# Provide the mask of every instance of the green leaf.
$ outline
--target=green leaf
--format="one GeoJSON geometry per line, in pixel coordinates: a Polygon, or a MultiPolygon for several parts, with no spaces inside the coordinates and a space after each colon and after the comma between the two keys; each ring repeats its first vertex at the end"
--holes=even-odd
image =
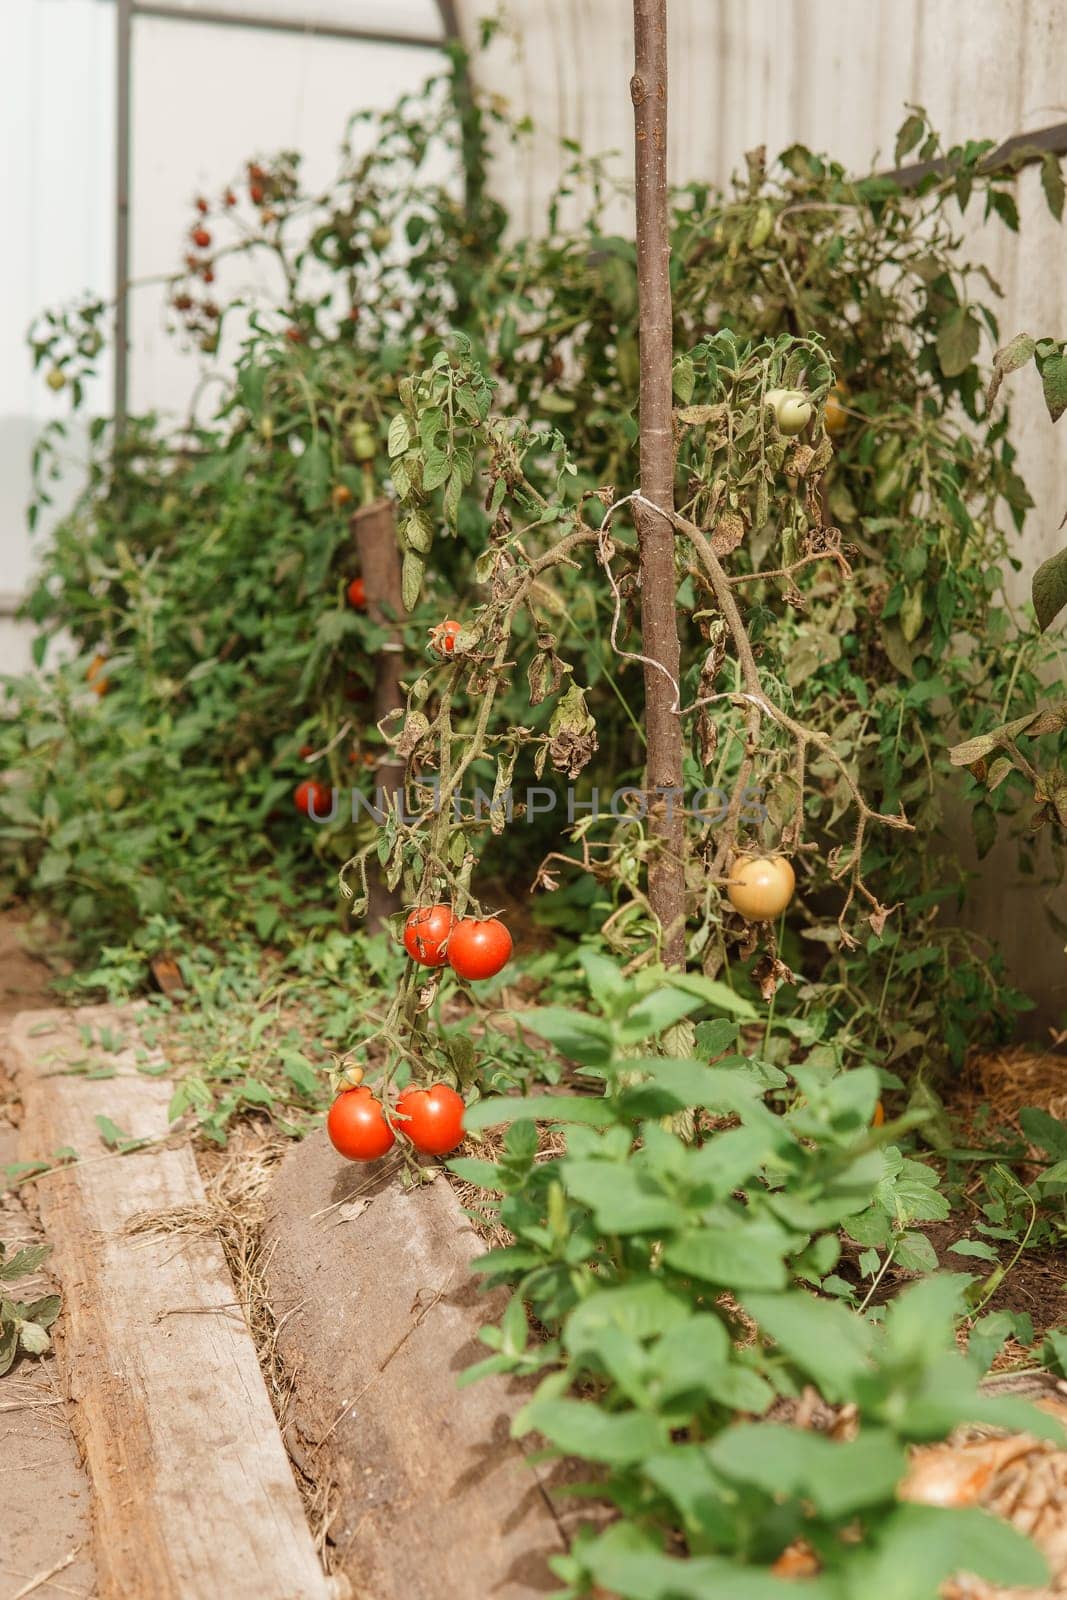
{"type": "Polygon", "coordinates": [[[58,1316],[61,1306],[61,1299],[59,1295],[49,1295],[32,1302],[24,1307],[25,1320],[31,1321],[44,1329],[50,1328],[58,1316]]]}
{"type": "Polygon", "coordinates": [[[982,1241],[974,1240],[959,1240],[948,1247],[949,1251],[964,1257],[976,1258],[988,1261],[994,1261],[998,1259],[996,1251],[988,1244],[982,1241]]]}
{"type": "Polygon", "coordinates": [[[933,1600],[945,1579],[960,1571],[974,1573],[992,1583],[1014,1588],[1045,1585],[1048,1575],[1047,1563],[1032,1542],[1010,1524],[976,1508],[954,1509],[906,1504],[893,1511],[875,1537],[870,1558],[855,1575],[855,1592],[877,1596],[879,1600],[933,1600]]]}
{"type": "Polygon", "coordinates": [[[1056,1161],[1067,1160],[1067,1124],[1040,1108],[1026,1107],[1019,1112],[1019,1122],[1027,1139],[1056,1161]]]}
{"type": "Polygon", "coordinates": [[[699,997],[681,992],[677,989],[664,987],[645,997],[631,1008],[619,1029],[619,1042],[625,1046],[636,1045],[660,1035],[674,1023],[698,1009],[702,1003],[699,997]]]}
{"type": "Polygon", "coordinates": [[[736,1425],[725,1430],[707,1447],[710,1460],[725,1478],[757,1487],[774,1498],[785,1496],[808,1499],[829,1518],[844,1518],[864,1508],[894,1500],[896,1487],[906,1472],[906,1452],[887,1430],[866,1427],[855,1440],[841,1444],[809,1430],[766,1423],[736,1425]]]}
{"type": "Polygon", "coordinates": [[[958,377],[970,366],[978,352],[980,341],[980,328],[978,322],[965,306],[953,307],[940,324],[937,339],[937,354],[942,373],[947,377],[958,377]]]}
{"type": "Polygon", "coordinates": [[[568,1193],[592,1209],[596,1226],[607,1234],[658,1233],[680,1227],[686,1214],[680,1204],[665,1193],[648,1174],[633,1166],[602,1160],[587,1160],[568,1158],[562,1166],[568,1193]]]}
{"type": "Polygon", "coordinates": [[[47,1245],[23,1247],[8,1259],[4,1260],[2,1248],[0,1246],[0,1281],[8,1281],[37,1272],[50,1253],[51,1246],[47,1245]]]}
{"type": "Polygon", "coordinates": [[[920,114],[912,113],[906,119],[898,131],[895,143],[894,158],[894,166],[900,166],[904,157],[918,145],[923,136],[926,126],[925,117],[920,114]]]}
{"type": "Polygon", "coordinates": [[[1039,628],[1044,633],[1067,603],[1067,547],[1042,563],[1033,576],[1032,585],[1032,597],[1039,628]]]}
{"type": "Polygon", "coordinates": [[[403,413],[398,413],[392,420],[389,427],[387,439],[387,446],[388,454],[391,459],[403,454],[408,447],[411,439],[410,428],[407,419],[403,413]]]}
{"type": "Polygon", "coordinates": [[[318,1096],[322,1088],[322,1081],[319,1074],[304,1054],[298,1050],[284,1047],[280,1052],[283,1071],[300,1093],[312,1097],[318,1096]]]}
{"type": "Polygon", "coordinates": [[[10,1369],[14,1361],[18,1349],[19,1339],[19,1324],[14,1321],[0,1321],[0,1377],[4,1376],[10,1369]]]}
{"type": "Polygon", "coordinates": [[[1061,158],[1056,152],[1047,151],[1042,158],[1041,167],[1041,182],[1049,209],[1058,222],[1062,220],[1065,195],[1065,187],[1061,164],[1061,158]]]}
{"type": "Polygon", "coordinates": [[[867,1370],[873,1330],[849,1309],[833,1302],[818,1301],[800,1291],[781,1295],[745,1294],[743,1304],[762,1329],[817,1384],[828,1399],[838,1401],[850,1398],[855,1383],[867,1370]]]}
{"type": "Polygon", "coordinates": [[[406,611],[412,612],[418,604],[426,564],[423,556],[411,549],[404,553],[402,568],[402,602],[406,611]]]}
{"type": "Polygon", "coordinates": [[[938,1258],[932,1245],[925,1235],[915,1232],[905,1232],[897,1242],[894,1259],[897,1265],[908,1271],[927,1272],[935,1272],[938,1265],[938,1258]]]}
{"type": "Polygon", "coordinates": [[[696,377],[694,364],[690,357],[684,355],[674,363],[672,381],[674,393],[683,406],[688,405],[692,399],[695,388],[696,377]]]}
{"type": "Polygon", "coordinates": [[[604,1591],[627,1600],[802,1600],[842,1600],[842,1591],[836,1580],[806,1579],[801,1587],[791,1580],[776,1578],[763,1569],[712,1556],[698,1556],[685,1559],[666,1555],[631,1522],[621,1521],[581,1547],[581,1565],[604,1591]]]}
{"type": "Polygon", "coordinates": [[[478,1101],[464,1112],[464,1126],[469,1132],[522,1120],[535,1120],[586,1123],[596,1126],[607,1126],[615,1120],[615,1112],[604,1099],[546,1094],[513,1098],[495,1097],[478,1101]]]}
{"type": "Polygon", "coordinates": [[[784,1258],[786,1247],[785,1236],[776,1230],[739,1219],[736,1227],[727,1229],[708,1226],[681,1235],[664,1246],[664,1260],[677,1271],[731,1290],[770,1290],[784,1288],[787,1280],[784,1258]]]}
{"type": "Polygon", "coordinates": [[[535,1398],[523,1408],[515,1420],[512,1432],[517,1436],[536,1429],[565,1454],[614,1465],[637,1464],[647,1456],[663,1449],[668,1441],[667,1424],[659,1418],[635,1412],[616,1414],[608,1413],[592,1402],[567,1399],[535,1398]]]}
{"type": "Polygon", "coordinates": [[[614,1327],[639,1341],[661,1335],[681,1324],[689,1324],[692,1320],[689,1304],[685,1298],[672,1292],[656,1280],[646,1279],[635,1284],[598,1290],[577,1306],[568,1317],[563,1336],[564,1346],[573,1352],[587,1345],[594,1346],[603,1329],[614,1327]]]}
{"type": "Polygon", "coordinates": [[[605,1067],[611,1059],[613,1051],[611,1029],[608,1024],[583,1012],[561,1007],[550,1006],[536,1008],[520,1013],[521,1025],[545,1039],[566,1057],[588,1066],[605,1067]]]}
{"type": "Polygon", "coordinates": [[[760,1014],[750,1000],[738,994],[725,983],[711,979],[700,972],[670,974],[670,981],[673,987],[697,997],[710,1006],[742,1021],[756,1019],[760,1014]]]}

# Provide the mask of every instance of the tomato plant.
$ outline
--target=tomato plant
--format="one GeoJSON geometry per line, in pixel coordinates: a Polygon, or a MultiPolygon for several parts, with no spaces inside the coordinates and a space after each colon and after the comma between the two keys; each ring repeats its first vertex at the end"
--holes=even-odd
{"type": "Polygon", "coordinates": [[[396,1107],[399,1119],[398,1124],[401,1131],[422,1154],[444,1155],[456,1148],[463,1139],[464,1100],[456,1091],[447,1085],[437,1084],[429,1089],[411,1087],[398,1096],[396,1107]]]}

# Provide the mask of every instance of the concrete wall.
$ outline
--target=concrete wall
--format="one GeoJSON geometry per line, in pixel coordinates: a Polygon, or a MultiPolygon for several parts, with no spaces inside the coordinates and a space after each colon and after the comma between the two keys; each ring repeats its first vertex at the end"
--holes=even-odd
{"type": "MultiPolygon", "coordinates": [[[[747,149],[764,142],[772,154],[798,140],[858,168],[893,164],[894,137],[908,102],[925,106],[948,144],[970,137],[1000,138],[1067,120],[1067,0],[669,0],[671,71],[670,171],[672,179],[726,182],[747,149]]],[[[531,117],[536,133],[520,147],[500,143],[495,181],[525,229],[541,227],[548,198],[566,161],[558,141],[577,139],[588,154],[615,150],[624,182],[632,165],[632,15],[629,0],[506,0],[507,27],[479,69],[480,82],[503,95],[515,115],[531,117]]],[[[1019,237],[994,220],[983,227],[976,202],[961,225],[971,258],[986,264],[1005,291],[998,318],[1004,339],[1019,331],[1067,337],[1067,234],[1049,217],[1034,169],[1018,179],[1019,237]]],[[[1038,910],[1036,889],[1018,878],[1013,847],[1004,844],[981,864],[967,917],[1003,946],[1021,985],[1041,998],[1032,1030],[1067,1017],[1067,970],[1062,941],[1038,910]]],[[[1051,428],[1032,368],[1013,379],[1014,440],[1035,505],[1015,552],[1023,564],[1014,592],[1025,598],[1033,569],[1067,539],[1058,527],[1067,509],[1067,420],[1051,428]]],[[[495,10],[497,0],[456,0],[469,39],[477,16],[495,10]]],[[[1047,858],[1051,900],[1067,921],[1067,896],[1047,858]]],[[[627,197],[616,207],[619,228],[631,227],[627,197]]]]}

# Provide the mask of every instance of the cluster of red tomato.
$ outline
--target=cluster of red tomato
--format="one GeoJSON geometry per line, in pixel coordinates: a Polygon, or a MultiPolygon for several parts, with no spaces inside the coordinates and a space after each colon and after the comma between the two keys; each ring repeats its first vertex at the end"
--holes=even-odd
{"type": "Polygon", "coordinates": [[[403,937],[404,947],[411,959],[423,966],[438,968],[447,962],[458,976],[469,981],[485,980],[499,973],[510,959],[513,943],[508,929],[497,919],[456,918],[450,906],[442,904],[412,910],[406,921],[403,937]]]}
{"type": "MultiPolygon", "coordinates": [[[[464,1100],[455,1090],[444,1084],[437,1084],[428,1089],[409,1087],[397,1099],[394,1112],[399,1130],[420,1153],[442,1156],[456,1148],[463,1138],[464,1100]]],[[[336,1098],[328,1114],[327,1131],[334,1148],[347,1159],[357,1161],[381,1158],[394,1145],[396,1136],[379,1099],[364,1085],[345,1090],[336,1098]]]]}

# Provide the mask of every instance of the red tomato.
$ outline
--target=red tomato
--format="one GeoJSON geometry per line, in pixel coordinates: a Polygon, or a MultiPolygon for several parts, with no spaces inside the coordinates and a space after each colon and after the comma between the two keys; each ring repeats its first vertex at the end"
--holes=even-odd
{"type": "Polygon", "coordinates": [[[475,981],[492,977],[501,971],[510,958],[513,948],[511,935],[505,926],[496,917],[483,920],[466,918],[456,924],[449,938],[447,958],[454,971],[462,978],[475,981]]]}
{"type": "Polygon", "coordinates": [[[208,201],[202,196],[198,196],[195,201],[195,205],[198,212],[202,215],[206,214],[209,209],[208,201]]]}
{"type": "Polygon", "coordinates": [[[264,198],[264,190],[261,184],[257,183],[252,183],[249,188],[250,200],[257,206],[261,204],[264,198]]]}
{"type": "Polygon", "coordinates": [[[442,1155],[454,1149],[462,1141],[464,1102],[461,1096],[447,1085],[437,1084],[430,1089],[408,1088],[398,1098],[396,1109],[398,1114],[409,1119],[400,1124],[402,1132],[420,1152],[432,1155],[442,1155]]]}
{"type": "Polygon", "coordinates": [[[314,752],[313,746],[304,743],[300,748],[299,753],[301,759],[308,759],[314,752]]]}
{"type": "Polygon", "coordinates": [[[314,779],[305,779],[296,788],[293,795],[294,803],[297,809],[307,815],[312,815],[319,820],[325,819],[332,807],[332,789],[314,779]]]}
{"type": "Polygon", "coordinates": [[[417,908],[407,917],[403,937],[404,947],[410,957],[418,963],[430,967],[439,967],[445,964],[448,956],[442,946],[453,928],[455,920],[451,907],[444,904],[437,904],[430,907],[417,908]]]}
{"type": "Polygon", "coordinates": [[[462,623],[455,620],[445,620],[430,630],[430,642],[433,648],[440,654],[453,654],[456,639],[463,629],[462,623]]]}
{"type": "Polygon", "coordinates": [[[233,208],[237,203],[237,197],[233,190],[228,188],[225,192],[224,197],[224,203],[227,208],[233,208]]]}
{"type": "Polygon", "coordinates": [[[200,226],[192,230],[191,236],[194,243],[199,249],[206,249],[210,246],[212,237],[209,230],[202,226],[200,226]]]}
{"type": "Polygon", "coordinates": [[[350,604],[357,609],[364,609],[366,605],[365,583],[362,577],[357,577],[348,585],[347,596],[350,604]]]}
{"type": "Polygon", "coordinates": [[[342,1092],[334,1101],[329,1112],[326,1125],[329,1138],[335,1149],[347,1159],[357,1161],[373,1160],[385,1154],[395,1143],[395,1135],[385,1118],[380,1102],[365,1085],[342,1092]]]}
{"type": "Polygon", "coordinates": [[[291,324],[285,331],[285,338],[294,344],[302,343],[304,339],[304,334],[301,328],[291,324]]]}

